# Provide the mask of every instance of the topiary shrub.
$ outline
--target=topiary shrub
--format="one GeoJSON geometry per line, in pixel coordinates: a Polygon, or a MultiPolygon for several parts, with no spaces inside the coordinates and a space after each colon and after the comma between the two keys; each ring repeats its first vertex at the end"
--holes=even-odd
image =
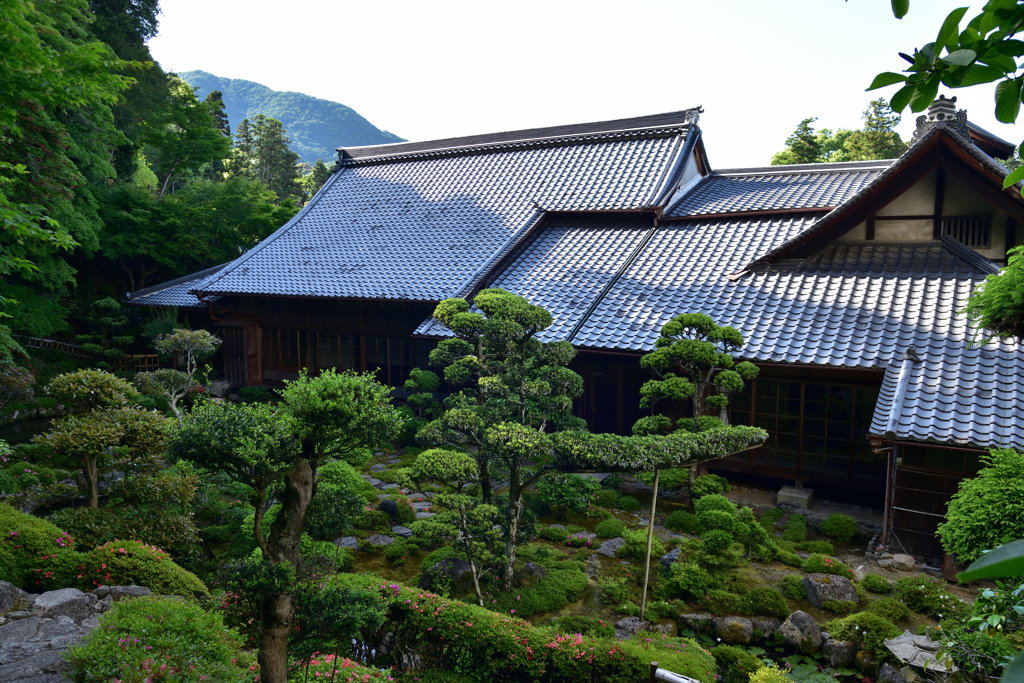
{"type": "Polygon", "coordinates": [[[721,494],[727,492],[730,487],[728,482],[725,478],[718,475],[708,474],[696,477],[690,489],[691,500],[696,500],[709,495],[721,494]]]}
{"type": "Polygon", "coordinates": [[[853,642],[859,649],[866,649],[876,654],[880,654],[886,650],[884,640],[897,637],[902,631],[891,622],[875,614],[868,612],[859,612],[846,617],[829,622],[822,627],[831,635],[833,640],[853,642]]]}
{"type": "Polygon", "coordinates": [[[783,536],[784,539],[796,543],[802,542],[806,540],[807,536],[806,519],[801,515],[792,515],[787,522],[783,536]]]}
{"type": "Polygon", "coordinates": [[[405,566],[410,559],[418,557],[420,553],[420,546],[412,540],[400,540],[389,545],[384,548],[384,557],[394,566],[405,566]]]}
{"type": "Polygon", "coordinates": [[[795,544],[795,549],[803,552],[824,554],[829,555],[834,554],[834,547],[832,543],[828,541],[806,541],[795,544]]]}
{"type": "Polygon", "coordinates": [[[820,525],[820,531],[823,535],[841,542],[847,542],[853,539],[857,534],[858,530],[856,522],[849,516],[841,513],[837,513],[828,516],[820,525]]]}
{"type": "Polygon", "coordinates": [[[859,583],[862,587],[871,592],[878,594],[887,594],[893,592],[893,585],[886,579],[878,574],[870,573],[865,575],[864,579],[859,583]]]}
{"type": "Polygon", "coordinates": [[[639,616],[641,611],[639,606],[630,601],[622,602],[616,609],[616,612],[623,615],[636,617],[639,616]]]}
{"type": "Polygon", "coordinates": [[[615,508],[619,499],[619,494],[614,490],[607,488],[602,488],[597,494],[595,500],[595,504],[603,508],[615,508]]]}
{"type": "MultiPolygon", "coordinates": [[[[619,548],[615,554],[620,557],[631,557],[637,559],[645,559],[647,546],[647,534],[646,530],[637,530],[635,531],[625,530],[622,536],[625,542],[619,548]]],[[[651,556],[652,560],[665,555],[666,551],[661,541],[656,536],[652,538],[651,549],[651,556]]]]}
{"type": "Polygon", "coordinates": [[[970,611],[967,605],[957,598],[946,591],[944,584],[921,575],[897,579],[893,588],[893,597],[900,601],[913,611],[930,616],[937,619],[945,619],[966,618],[970,611]]]}
{"type": "Polygon", "coordinates": [[[683,510],[676,510],[667,516],[664,524],[667,529],[683,533],[696,534],[700,532],[700,526],[695,515],[689,511],[683,510]]]}
{"type": "Polygon", "coordinates": [[[151,597],[117,602],[100,617],[100,625],[87,634],[83,643],[69,649],[64,656],[73,669],[73,679],[79,683],[106,683],[110,681],[136,681],[162,679],[185,681],[252,681],[257,669],[255,653],[243,651],[240,638],[226,627],[220,613],[207,613],[194,603],[151,597]]]}
{"type": "Polygon", "coordinates": [[[564,528],[548,526],[538,530],[538,536],[547,540],[555,542],[560,542],[564,541],[568,534],[567,530],[564,528]]]}
{"type": "Polygon", "coordinates": [[[759,522],[768,532],[774,532],[774,524],[785,516],[784,510],[778,508],[772,508],[764,513],[759,520],[759,522]]]}
{"type": "Polygon", "coordinates": [[[77,577],[80,589],[91,590],[100,585],[135,585],[149,587],[155,595],[175,595],[189,597],[209,597],[209,590],[197,576],[174,563],[166,552],[158,548],[135,541],[112,541],[82,555],[82,560],[77,577]]]}
{"type": "Polygon", "coordinates": [[[720,530],[729,534],[733,533],[736,527],[736,514],[720,510],[708,510],[698,513],[697,518],[698,523],[702,529],[713,530],[720,530]]]}
{"type": "Polygon", "coordinates": [[[742,613],[744,608],[744,601],[743,596],[723,589],[711,589],[703,598],[703,600],[698,600],[697,605],[715,615],[736,614],[742,613]]]}
{"type": "Polygon", "coordinates": [[[937,532],[946,551],[962,562],[973,562],[985,551],[999,546],[1004,538],[1024,538],[1024,505],[1020,505],[1021,493],[1024,489],[1024,454],[1010,449],[994,449],[980,457],[983,466],[975,478],[961,480],[958,491],[948,502],[945,522],[939,525],[937,532]]]}
{"type": "Polygon", "coordinates": [[[869,604],[866,611],[868,611],[884,618],[891,622],[895,623],[909,618],[911,614],[910,609],[904,604],[894,598],[889,597],[876,600],[869,604]]]}
{"type": "Polygon", "coordinates": [[[786,675],[786,673],[776,665],[764,665],[749,676],[749,683],[794,683],[794,679],[786,675]]]}
{"type": "MultiPolygon", "coordinates": [[[[733,542],[733,537],[726,531],[718,529],[705,532],[701,537],[704,545],[704,550],[709,553],[717,554],[722,552],[729,548],[733,542]]],[[[726,514],[724,513],[712,513],[705,514],[726,514]]]]}
{"type": "Polygon", "coordinates": [[[617,500],[616,505],[617,509],[628,512],[634,512],[641,509],[641,504],[634,496],[622,496],[617,500]]]}
{"type": "Polygon", "coordinates": [[[735,515],[737,511],[737,507],[723,495],[717,494],[705,496],[694,502],[694,506],[695,512],[699,515],[702,513],[714,510],[724,512],[735,515]]]}
{"type": "Polygon", "coordinates": [[[743,610],[745,614],[750,615],[772,616],[783,620],[791,614],[784,596],[780,591],[769,587],[761,587],[750,590],[743,596],[744,604],[743,610]]]}
{"type": "Polygon", "coordinates": [[[71,537],[52,523],[31,515],[23,513],[6,504],[0,503],[0,578],[26,590],[39,592],[67,586],[72,579],[74,566],[82,558],[73,549],[74,543],[71,537]]]}
{"type": "Polygon", "coordinates": [[[848,579],[853,579],[853,573],[849,567],[836,558],[824,554],[816,553],[811,555],[803,561],[802,569],[809,573],[819,573],[843,576],[848,579]]]}
{"type": "Polygon", "coordinates": [[[354,525],[356,529],[377,533],[389,533],[393,525],[390,516],[385,512],[378,510],[366,510],[357,518],[354,525]]]}
{"type": "Polygon", "coordinates": [[[698,599],[703,597],[709,590],[718,587],[722,584],[722,578],[717,574],[709,572],[704,566],[695,562],[676,562],[671,565],[666,580],[666,586],[670,595],[689,599],[698,599]]]}
{"type": "Polygon", "coordinates": [[[616,518],[609,518],[597,524],[594,530],[598,537],[603,539],[616,538],[622,536],[626,529],[624,523],[616,518]]]}
{"type": "Polygon", "coordinates": [[[604,620],[593,617],[581,616],[563,616],[552,621],[552,627],[560,633],[589,635],[596,637],[615,637],[615,628],[608,624],[604,620]]]}
{"type": "Polygon", "coordinates": [[[740,648],[728,645],[718,645],[710,650],[718,669],[719,680],[723,683],[747,683],[749,676],[763,666],[760,660],[755,656],[740,648]]]}
{"type": "Polygon", "coordinates": [[[804,560],[795,553],[790,551],[780,549],[778,556],[779,561],[788,566],[793,567],[802,568],[804,560]]]}
{"type": "Polygon", "coordinates": [[[319,466],[317,473],[318,481],[339,487],[347,491],[360,495],[369,502],[377,502],[380,491],[365,481],[354,467],[344,460],[335,460],[319,466]]]}
{"type": "Polygon", "coordinates": [[[829,600],[821,603],[821,608],[829,612],[842,615],[849,614],[858,608],[858,603],[846,600],[829,600]]]}
{"type": "Polygon", "coordinates": [[[797,600],[802,600],[807,598],[806,589],[801,576],[794,574],[787,574],[782,581],[782,589],[786,597],[797,600]]]}

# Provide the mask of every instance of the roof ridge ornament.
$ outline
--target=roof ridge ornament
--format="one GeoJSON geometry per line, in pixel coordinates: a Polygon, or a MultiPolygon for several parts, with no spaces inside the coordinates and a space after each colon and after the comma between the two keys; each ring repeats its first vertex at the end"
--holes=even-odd
{"type": "Polygon", "coordinates": [[[942,128],[959,135],[969,142],[971,141],[966,109],[956,110],[957,97],[947,98],[942,94],[929,106],[927,114],[918,117],[916,121],[916,128],[910,142],[911,146],[919,142],[932,128],[942,128]]]}

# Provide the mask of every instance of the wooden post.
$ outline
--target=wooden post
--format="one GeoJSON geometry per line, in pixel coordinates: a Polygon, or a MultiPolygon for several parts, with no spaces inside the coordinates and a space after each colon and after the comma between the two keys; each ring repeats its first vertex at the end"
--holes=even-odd
{"type": "Polygon", "coordinates": [[[651,550],[653,538],[656,506],[660,471],[656,469],[653,485],[653,491],[651,507],[651,513],[648,530],[645,568],[641,601],[641,607],[640,620],[644,619],[650,568],[651,550]]]}
{"type": "Polygon", "coordinates": [[[659,666],[657,661],[652,661],[650,664],[650,683],[655,683],[655,679],[657,670],[658,670],[659,666]]]}

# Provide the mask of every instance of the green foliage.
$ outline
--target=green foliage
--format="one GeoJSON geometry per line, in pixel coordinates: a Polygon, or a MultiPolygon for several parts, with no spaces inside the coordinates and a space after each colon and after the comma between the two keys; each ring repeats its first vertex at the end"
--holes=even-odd
{"type": "Polygon", "coordinates": [[[620,496],[616,503],[616,508],[626,512],[634,512],[641,509],[641,504],[634,496],[620,496]]]}
{"type": "Polygon", "coordinates": [[[243,402],[250,403],[270,403],[272,399],[272,394],[266,387],[258,386],[246,386],[239,389],[238,393],[243,402]]]}
{"type": "Polygon", "coordinates": [[[695,500],[709,495],[722,494],[729,490],[729,482],[723,477],[712,474],[707,474],[695,478],[690,490],[691,500],[695,500]]]}
{"type": "MultiPolygon", "coordinates": [[[[35,378],[29,369],[15,364],[10,359],[2,359],[0,363],[0,410],[12,403],[26,402],[32,400],[35,394],[33,387],[35,378]]],[[[0,352],[9,347],[0,343],[0,352]]]]}
{"type": "Polygon", "coordinates": [[[698,534],[701,528],[696,516],[691,512],[684,510],[676,510],[668,515],[665,520],[664,524],[667,529],[674,531],[691,534],[698,534]]]}
{"type": "Polygon", "coordinates": [[[844,615],[854,611],[859,607],[857,602],[846,600],[829,600],[821,602],[821,606],[823,610],[836,614],[844,615]]]}
{"type": "Polygon", "coordinates": [[[805,541],[807,537],[807,532],[806,521],[803,515],[792,515],[787,522],[783,536],[784,540],[791,541],[795,543],[799,543],[805,541]]]}
{"type": "Polygon", "coordinates": [[[400,540],[385,547],[384,552],[385,558],[395,566],[404,566],[409,559],[418,557],[420,553],[420,546],[415,542],[411,540],[400,540]]]}
{"type": "MultiPolygon", "coordinates": [[[[615,553],[620,557],[627,557],[642,560],[646,558],[647,540],[647,530],[637,530],[635,531],[625,530],[622,535],[624,542],[615,553]]],[[[666,553],[664,546],[660,540],[656,536],[652,538],[651,551],[651,556],[652,560],[662,556],[666,553]]]]}
{"type": "MultiPolygon", "coordinates": [[[[321,481],[317,488],[317,493],[307,511],[306,530],[314,539],[332,541],[342,535],[344,530],[352,526],[364,509],[364,498],[355,491],[321,481]]],[[[407,498],[402,497],[406,507],[399,506],[399,519],[410,521],[416,517],[407,498]]]]}
{"type": "Polygon", "coordinates": [[[868,573],[860,583],[861,586],[872,593],[881,594],[887,594],[893,592],[893,586],[886,578],[874,573],[868,573]]]}
{"type": "MultiPolygon", "coordinates": [[[[720,554],[731,546],[733,542],[733,536],[728,531],[720,529],[714,529],[702,533],[701,538],[703,542],[704,548],[708,553],[716,554],[720,554]]],[[[727,513],[713,511],[705,514],[708,515],[723,515],[727,513]]]]}
{"type": "Polygon", "coordinates": [[[759,524],[750,508],[742,507],[737,514],[736,537],[739,542],[743,544],[745,552],[751,557],[759,561],[766,562],[775,559],[778,555],[780,550],[774,537],[759,524]]]}
{"type": "Polygon", "coordinates": [[[618,502],[619,496],[617,491],[607,488],[602,487],[595,499],[595,504],[603,508],[615,508],[618,502]]]}
{"type": "Polygon", "coordinates": [[[736,520],[735,513],[731,513],[719,510],[708,510],[697,514],[697,521],[701,528],[709,531],[718,530],[725,532],[731,536],[736,527],[736,520]]]}
{"type": "Polygon", "coordinates": [[[840,129],[833,131],[827,128],[815,131],[811,124],[817,119],[813,118],[804,119],[786,141],[787,149],[772,156],[771,165],[892,159],[899,157],[908,148],[895,130],[901,119],[900,115],[892,111],[884,99],[878,99],[869,103],[862,115],[865,124],[862,130],[855,131],[840,129]]]}
{"type": "Polygon", "coordinates": [[[793,683],[794,679],[789,677],[776,664],[762,666],[749,676],[749,683],[793,683]]]}
{"type": "Polygon", "coordinates": [[[550,526],[546,526],[538,531],[538,536],[547,540],[554,542],[559,542],[564,541],[568,534],[567,530],[564,528],[550,526]]]}
{"type": "Polygon", "coordinates": [[[101,617],[100,626],[89,633],[82,644],[72,647],[65,656],[72,668],[74,680],[79,683],[104,683],[111,680],[134,681],[153,676],[156,671],[166,671],[168,679],[193,682],[208,680],[244,682],[252,679],[256,656],[242,649],[239,636],[226,628],[220,613],[205,613],[197,604],[151,597],[120,601],[101,617]]]}
{"type": "Polygon", "coordinates": [[[596,525],[594,530],[598,537],[606,539],[614,538],[622,536],[625,532],[626,528],[623,522],[613,517],[605,520],[596,525]]]}
{"type": "Polygon", "coordinates": [[[722,577],[709,571],[697,562],[688,561],[673,563],[665,580],[670,594],[674,596],[692,599],[702,599],[709,591],[723,584],[722,577]]]}
{"type": "Polygon", "coordinates": [[[828,516],[820,525],[820,530],[823,535],[841,542],[847,542],[853,539],[857,533],[857,524],[852,518],[845,514],[837,513],[828,516]]]}
{"type": "Polygon", "coordinates": [[[819,573],[842,576],[848,579],[853,579],[853,572],[849,567],[836,558],[824,554],[814,553],[803,561],[803,570],[809,573],[819,573]]]}
{"type": "Polygon", "coordinates": [[[694,502],[694,507],[698,516],[702,513],[712,511],[719,511],[727,513],[734,517],[737,512],[737,507],[730,501],[722,495],[712,494],[703,497],[694,502]]]}
{"type": "Polygon", "coordinates": [[[99,370],[85,369],[57,376],[46,386],[46,392],[74,413],[86,412],[98,408],[120,408],[132,405],[138,399],[138,393],[129,382],[110,373],[99,370]]]}
{"type": "Polygon", "coordinates": [[[778,557],[779,561],[788,566],[793,567],[802,568],[804,560],[801,558],[794,552],[784,550],[780,550],[778,557]]]}
{"type": "Polygon", "coordinates": [[[577,474],[567,474],[557,473],[538,481],[537,486],[539,497],[546,502],[562,517],[569,512],[584,514],[589,512],[594,498],[601,488],[599,482],[591,477],[583,477],[577,474]]]}
{"type": "Polygon", "coordinates": [[[641,611],[640,607],[631,601],[625,601],[618,605],[615,611],[626,616],[638,617],[640,615],[641,611]]]}
{"type": "Polygon", "coordinates": [[[989,275],[983,283],[971,293],[965,312],[975,328],[979,330],[985,330],[983,334],[1012,339],[1024,339],[1024,300],[1020,294],[1024,289],[1024,246],[1017,246],[1009,251],[1008,265],[997,274],[989,275]]]}
{"type": "Polygon", "coordinates": [[[766,531],[773,533],[775,523],[777,522],[785,516],[785,512],[779,508],[771,508],[762,515],[759,522],[766,531]]]}
{"type": "MultiPolygon", "coordinates": [[[[689,484],[689,468],[681,467],[661,470],[659,476],[659,490],[677,490],[689,484]]],[[[642,482],[648,485],[653,485],[654,477],[654,472],[642,472],[636,475],[642,482]]]]}
{"type": "Polygon", "coordinates": [[[834,547],[832,543],[828,541],[809,541],[811,540],[793,544],[796,550],[804,552],[830,555],[834,553],[834,547]]]}
{"type": "Polygon", "coordinates": [[[872,601],[867,607],[867,611],[877,615],[891,622],[895,623],[909,618],[911,614],[910,609],[900,601],[894,598],[887,597],[872,601]]]}
{"type": "Polygon", "coordinates": [[[1020,655],[1020,645],[1007,637],[1003,633],[975,631],[959,624],[942,630],[940,640],[940,651],[936,655],[937,660],[954,663],[961,671],[991,680],[1003,674],[1003,681],[1014,681],[1012,675],[1004,668],[1007,662],[1020,655]]]}
{"type": "Polygon", "coordinates": [[[628,601],[634,591],[632,583],[625,577],[606,577],[602,576],[597,578],[598,588],[603,602],[610,604],[617,605],[628,601]]]}
{"type": "Polygon", "coordinates": [[[100,585],[137,585],[149,587],[156,595],[178,595],[188,597],[209,597],[209,590],[197,576],[175,564],[168,554],[159,548],[136,541],[112,541],[83,554],[79,570],[78,583],[82,587],[90,590],[100,585]]]}
{"type": "Polygon", "coordinates": [[[885,651],[884,641],[898,636],[902,631],[891,622],[876,614],[869,612],[860,612],[843,618],[834,620],[825,624],[823,628],[836,640],[846,641],[855,643],[859,649],[866,649],[877,655],[885,651]]]}
{"type": "Polygon", "coordinates": [[[601,638],[610,638],[615,636],[615,628],[602,620],[594,617],[580,616],[563,616],[552,621],[552,625],[559,633],[574,634],[579,634],[601,638]]]}
{"type": "Polygon", "coordinates": [[[744,609],[744,597],[730,591],[721,589],[711,589],[703,598],[703,602],[698,599],[697,604],[715,615],[736,614],[742,613],[744,609]]]}
{"type": "Polygon", "coordinates": [[[966,618],[969,612],[967,606],[960,600],[946,591],[945,587],[941,582],[933,580],[925,576],[901,577],[895,581],[893,588],[893,597],[900,601],[913,611],[937,619],[966,618]]]}
{"type": "Polygon", "coordinates": [[[780,591],[769,587],[761,587],[750,590],[743,596],[745,603],[744,613],[750,615],[759,615],[776,617],[782,620],[789,616],[790,611],[784,597],[780,591]]]}
{"type": "Polygon", "coordinates": [[[782,589],[787,597],[796,600],[803,600],[807,598],[807,594],[802,577],[796,574],[788,574],[782,578],[782,589]]]}
{"type": "Polygon", "coordinates": [[[498,611],[524,618],[540,613],[551,613],[560,611],[567,605],[577,602],[583,597],[587,587],[587,577],[584,571],[582,562],[555,559],[550,555],[538,554],[536,546],[530,545],[521,548],[520,556],[524,560],[537,562],[547,570],[547,576],[539,579],[533,586],[516,588],[512,591],[502,591],[495,596],[497,602],[494,606],[498,611]]]}
{"type": "Polygon", "coordinates": [[[392,525],[391,518],[385,513],[379,510],[365,510],[354,522],[355,528],[376,533],[389,533],[392,525]]]}
{"type": "Polygon", "coordinates": [[[462,559],[466,559],[465,553],[450,545],[445,545],[433,551],[426,556],[421,564],[422,570],[427,571],[439,562],[445,559],[453,558],[462,559]]]}
{"type": "Polygon", "coordinates": [[[64,586],[68,582],[71,565],[79,559],[73,549],[74,543],[72,538],[53,524],[37,517],[23,513],[6,504],[0,504],[0,579],[26,589],[50,589],[64,586]]]}
{"type": "Polygon", "coordinates": [[[947,521],[939,525],[937,532],[946,551],[963,561],[972,561],[980,557],[984,551],[995,548],[1006,538],[1024,538],[1024,504],[1020,492],[1024,487],[1024,455],[1011,449],[994,449],[981,457],[983,465],[976,477],[962,480],[957,493],[950,500],[947,510],[947,521]]]}
{"type": "Polygon", "coordinates": [[[714,657],[720,679],[724,683],[746,683],[749,676],[763,666],[762,662],[756,657],[741,648],[728,645],[718,645],[710,650],[710,654],[714,657]]]}

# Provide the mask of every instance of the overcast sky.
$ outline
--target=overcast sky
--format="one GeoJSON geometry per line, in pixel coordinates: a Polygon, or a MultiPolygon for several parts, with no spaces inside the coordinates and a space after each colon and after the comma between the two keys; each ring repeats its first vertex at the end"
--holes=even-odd
{"type": "MultiPolygon", "coordinates": [[[[176,71],[200,69],[223,77],[253,80],[274,89],[296,91],[346,104],[377,126],[413,141],[659,113],[703,105],[701,123],[711,164],[717,168],[766,165],[803,117],[818,116],[817,126],[858,128],[862,110],[876,94],[863,92],[878,71],[900,70],[904,63],[896,54],[932,41],[945,15],[963,2],[913,0],[910,14],[902,22],[892,18],[889,0],[659,0],[605,1],[521,0],[512,3],[313,0],[161,0],[160,34],[149,43],[153,54],[165,69],[176,71]]],[[[956,93],[972,122],[1016,143],[1024,133],[994,121],[991,84],[956,93]]],[[[906,113],[900,130],[909,139],[914,117],[906,113]]],[[[984,3],[973,2],[968,18],[984,3]]]]}

